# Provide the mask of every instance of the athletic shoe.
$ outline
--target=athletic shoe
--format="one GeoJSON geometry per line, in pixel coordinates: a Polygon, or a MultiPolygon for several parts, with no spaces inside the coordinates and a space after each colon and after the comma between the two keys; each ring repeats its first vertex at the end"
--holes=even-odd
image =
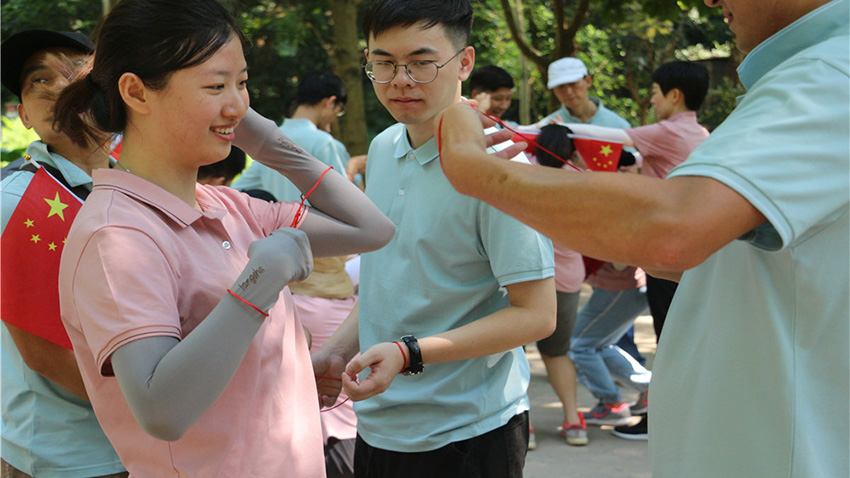
{"type": "Polygon", "coordinates": [[[648,415],[644,414],[641,419],[637,424],[629,426],[617,426],[612,430],[612,434],[618,437],[631,440],[637,440],[648,441],[648,415]]]}
{"type": "Polygon", "coordinates": [[[589,441],[586,430],[586,424],[583,415],[579,414],[580,423],[568,424],[565,419],[562,423],[562,429],[560,432],[560,436],[566,439],[567,444],[574,446],[580,446],[587,445],[589,441]]]}
{"type": "Polygon", "coordinates": [[[624,425],[631,422],[631,414],[629,406],[626,402],[617,406],[600,402],[592,409],[588,412],[583,412],[583,417],[586,424],[601,425],[624,425]]]}
{"type": "Polygon", "coordinates": [[[529,431],[528,450],[532,450],[536,449],[537,446],[535,433],[534,428],[533,426],[529,425],[529,431]]]}
{"type": "Polygon", "coordinates": [[[636,402],[631,404],[630,405],[630,411],[633,416],[645,414],[648,408],[648,390],[640,393],[636,402]]]}

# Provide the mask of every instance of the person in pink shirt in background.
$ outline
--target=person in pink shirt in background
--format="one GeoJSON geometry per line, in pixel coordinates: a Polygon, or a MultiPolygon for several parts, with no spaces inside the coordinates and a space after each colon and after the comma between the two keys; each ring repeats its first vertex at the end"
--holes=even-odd
{"type": "Polygon", "coordinates": [[[230,14],[214,0],[123,0],[103,19],[91,73],[64,89],[55,106],[58,129],[80,142],[100,131],[125,135],[119,167],[93,171],[93,190],[70,231],[61,261],[59,282],[62,319],[72,341],[84,383],[99,422],[131,476],[139,478],[173,476],[325,477],[316,381],[311,364],[306,334],[294,313],[288,283],[305,278],[312,269],[312,258],[350,254],[380,248],[391,239],[395,227],[352,183],[294,145],[274,124],[249,108],[245,40],[230,14]],[[197,169],[227,156],[234,143],[254,159],[286,175],[311,200],[309,210],[296,203],[262,201],[226,187],[198,185],[197,169]]]}
{"type": "MultiPolygon", "coordinates": [[[[582,124],[567,124],[576,134],[622,142],[626,146],[634,146],[639,152],[637,165],[641,173],[650,177],[664,179],[673,168],[686,160],[690,153],[709,136],[709,132],[697,122],[697,112],[706,96],[709,88],[709,74],[706,68],[698,63],[683,61],[672,61],[664,64],[654,71],[652,77],[652,102],[657,123],[623,130],[582,124]]],[[[676,282],[646,275],[647,296],[657,340],[661,333],[666,316],[677,287],[676,282]]],[[[648,416],[641,412],[642,419],[632,426],[616,426],[612,432],[621,438],[643,440],[647,439],[648,416]]],[[[636,406],[645,411],[646,407],[646,395],[641,395],[636,406]]]]}

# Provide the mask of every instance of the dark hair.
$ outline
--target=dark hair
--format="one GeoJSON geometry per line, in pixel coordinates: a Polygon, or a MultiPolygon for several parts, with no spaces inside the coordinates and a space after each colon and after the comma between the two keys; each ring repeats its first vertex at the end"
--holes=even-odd
{"type": "Polygon", "coordinates": [[[395,27],[408,27],[421,24],[426,29],[439,25],[443,25],[455,48],[468,46],[473,18],[472,6],[468,0],[372,0],[366,8],[362,21],[362,31],[368,42],[370,36],[377,36],[384,32],[395,27]]]}
{"type": "Polygon", "coordinates": [[[491,92],[504,88],[514,88],[514,82],[511,76],[506,70],[494,65],[487,65],[474,69],[469,79],[469,85],[470,91],[491,92]]]}
{"type": "Polygon", "coordinates": [[[118,87],[119,78],[126,72],[136,73],[149,89],[163,89],[175,71],[198,65],[210,58],[235,35],[242,43],[243,49],[247,42],[231,15],[215,0],[121,0],[99,25],[93,68],[85,80],[75,82],[64,90],[57,102],[55,122],[60,130],[80,145],[96,138],[96,129],[113,133],[122,132],[126,126],[127,112],[118,87]],[[84,121],[83,117],[89,117],[92,121],[84,121]]]}
{"type": "Polygon", "coordinates": [[[224,177],[227,181],[231,181],[235,176],[239,174],[245,169],[246,161],[246,154],[239,148],[235,146],[231,146],[231,151],[229,155],[221,161],[200,167],[197,174],[198,179],[224,177]]]}
{"type": "Polygon", "coordinates": [[[324,99],[332,96],[336,96],[336,104],[345,104],[347,101],[347,92],[345,86],[340,78],[330,71],[313,71],[304,76],[299,84],[297,92],[297,105],[315,105],[324,99]]]}
{"type": "Polygon", "coordinates": [[[557,155],[562,159],[558,158],[538,147],[536,151],[536,155],[537,161],[540,165],[557,168],[561,168],[564,164],[563,160],[569,161],[575,151],[573,141],[567,136],[573,132],[567,127],[554,124],[550,124],[541,128],[541,131],[536,140],[537,144],[557,155]]]}
{"type": "Polygon", "coordinates": [[[693,62],[685,61],[674,61],[663,64],[652,73],[652,82],[659,84],[662,94],[666,95],[672,89],[679,89],[684,95],[686,108],[696,112],[700,107],[707,94],[709,87],[709,72],[703,65],[693,62]]]}

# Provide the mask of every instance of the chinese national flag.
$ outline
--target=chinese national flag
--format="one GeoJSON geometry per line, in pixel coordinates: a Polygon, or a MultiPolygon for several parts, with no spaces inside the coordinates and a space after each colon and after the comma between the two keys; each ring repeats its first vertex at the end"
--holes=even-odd
{"type": "Polygon", "coordinates": [[[61,321],[59,304],[58,279],[60,257],[69,229],[81,206],[82,202],[49,174],[44,168],[38,168],[33,178],[8,222],[0,240],[0,273],[0,315],[4,322],[57,344],[71,349],[72,345],[61,321]]]}
{"type": "Polygon", "coordinates": [[[537,148],[537,138],[540,134],[539,131],[535,132],[528,131],[518,132],[515,131],[512,140],[515,143],[521,142],[525,141],[528,145],[524,151],[525,153],[533,155],[536,154],[537,148]]]}
{"type": "Polygon", "coordinates": [[[617,171],[620,157],[623,147],[622,143],[579,136],[571,135],[575,147],[590,170],[595,171],[607,171],[612,172],[617,171]]]}

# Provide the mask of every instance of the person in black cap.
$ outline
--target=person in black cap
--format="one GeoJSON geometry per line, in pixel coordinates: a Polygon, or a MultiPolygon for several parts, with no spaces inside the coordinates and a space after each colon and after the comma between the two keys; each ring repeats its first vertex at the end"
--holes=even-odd
{"type": "MultiPolygon", "coordinates": [[[[0,476],[14,478],[34,476],[73,477],[126,477],[127,473],[99,425],[88,399],[73,352],[44,338],[5,323],[0,328],[2,342],[2,443],[0,476]]],[[[92,43],[81,33],[28,30],[13,35],[0,45],[2,60],[2,85],[19,97],[18,114],[27,129],[34,129],[41,139],[28,145],[26,154],[44,167],[80,197],[91,189],[92,169],[109,166],[108,135],[81,145],[53,128],[54,106],[60,92],[74,76],[79,67],[88,63],[93,49],[92,43]]],[[[13,170],[2,182],[2,227],[3,231],[34,175],[31,165],[21,160],[21,170],[13,170]]],[[[57,278],[45,275],[44,281],[31,287],[57,287],[57,278]]],[[[56,320],[60,318],[33,317],[33,321],[56,320]]],[[[3,268],[3,281],[14,272],[3,268]]]]}

